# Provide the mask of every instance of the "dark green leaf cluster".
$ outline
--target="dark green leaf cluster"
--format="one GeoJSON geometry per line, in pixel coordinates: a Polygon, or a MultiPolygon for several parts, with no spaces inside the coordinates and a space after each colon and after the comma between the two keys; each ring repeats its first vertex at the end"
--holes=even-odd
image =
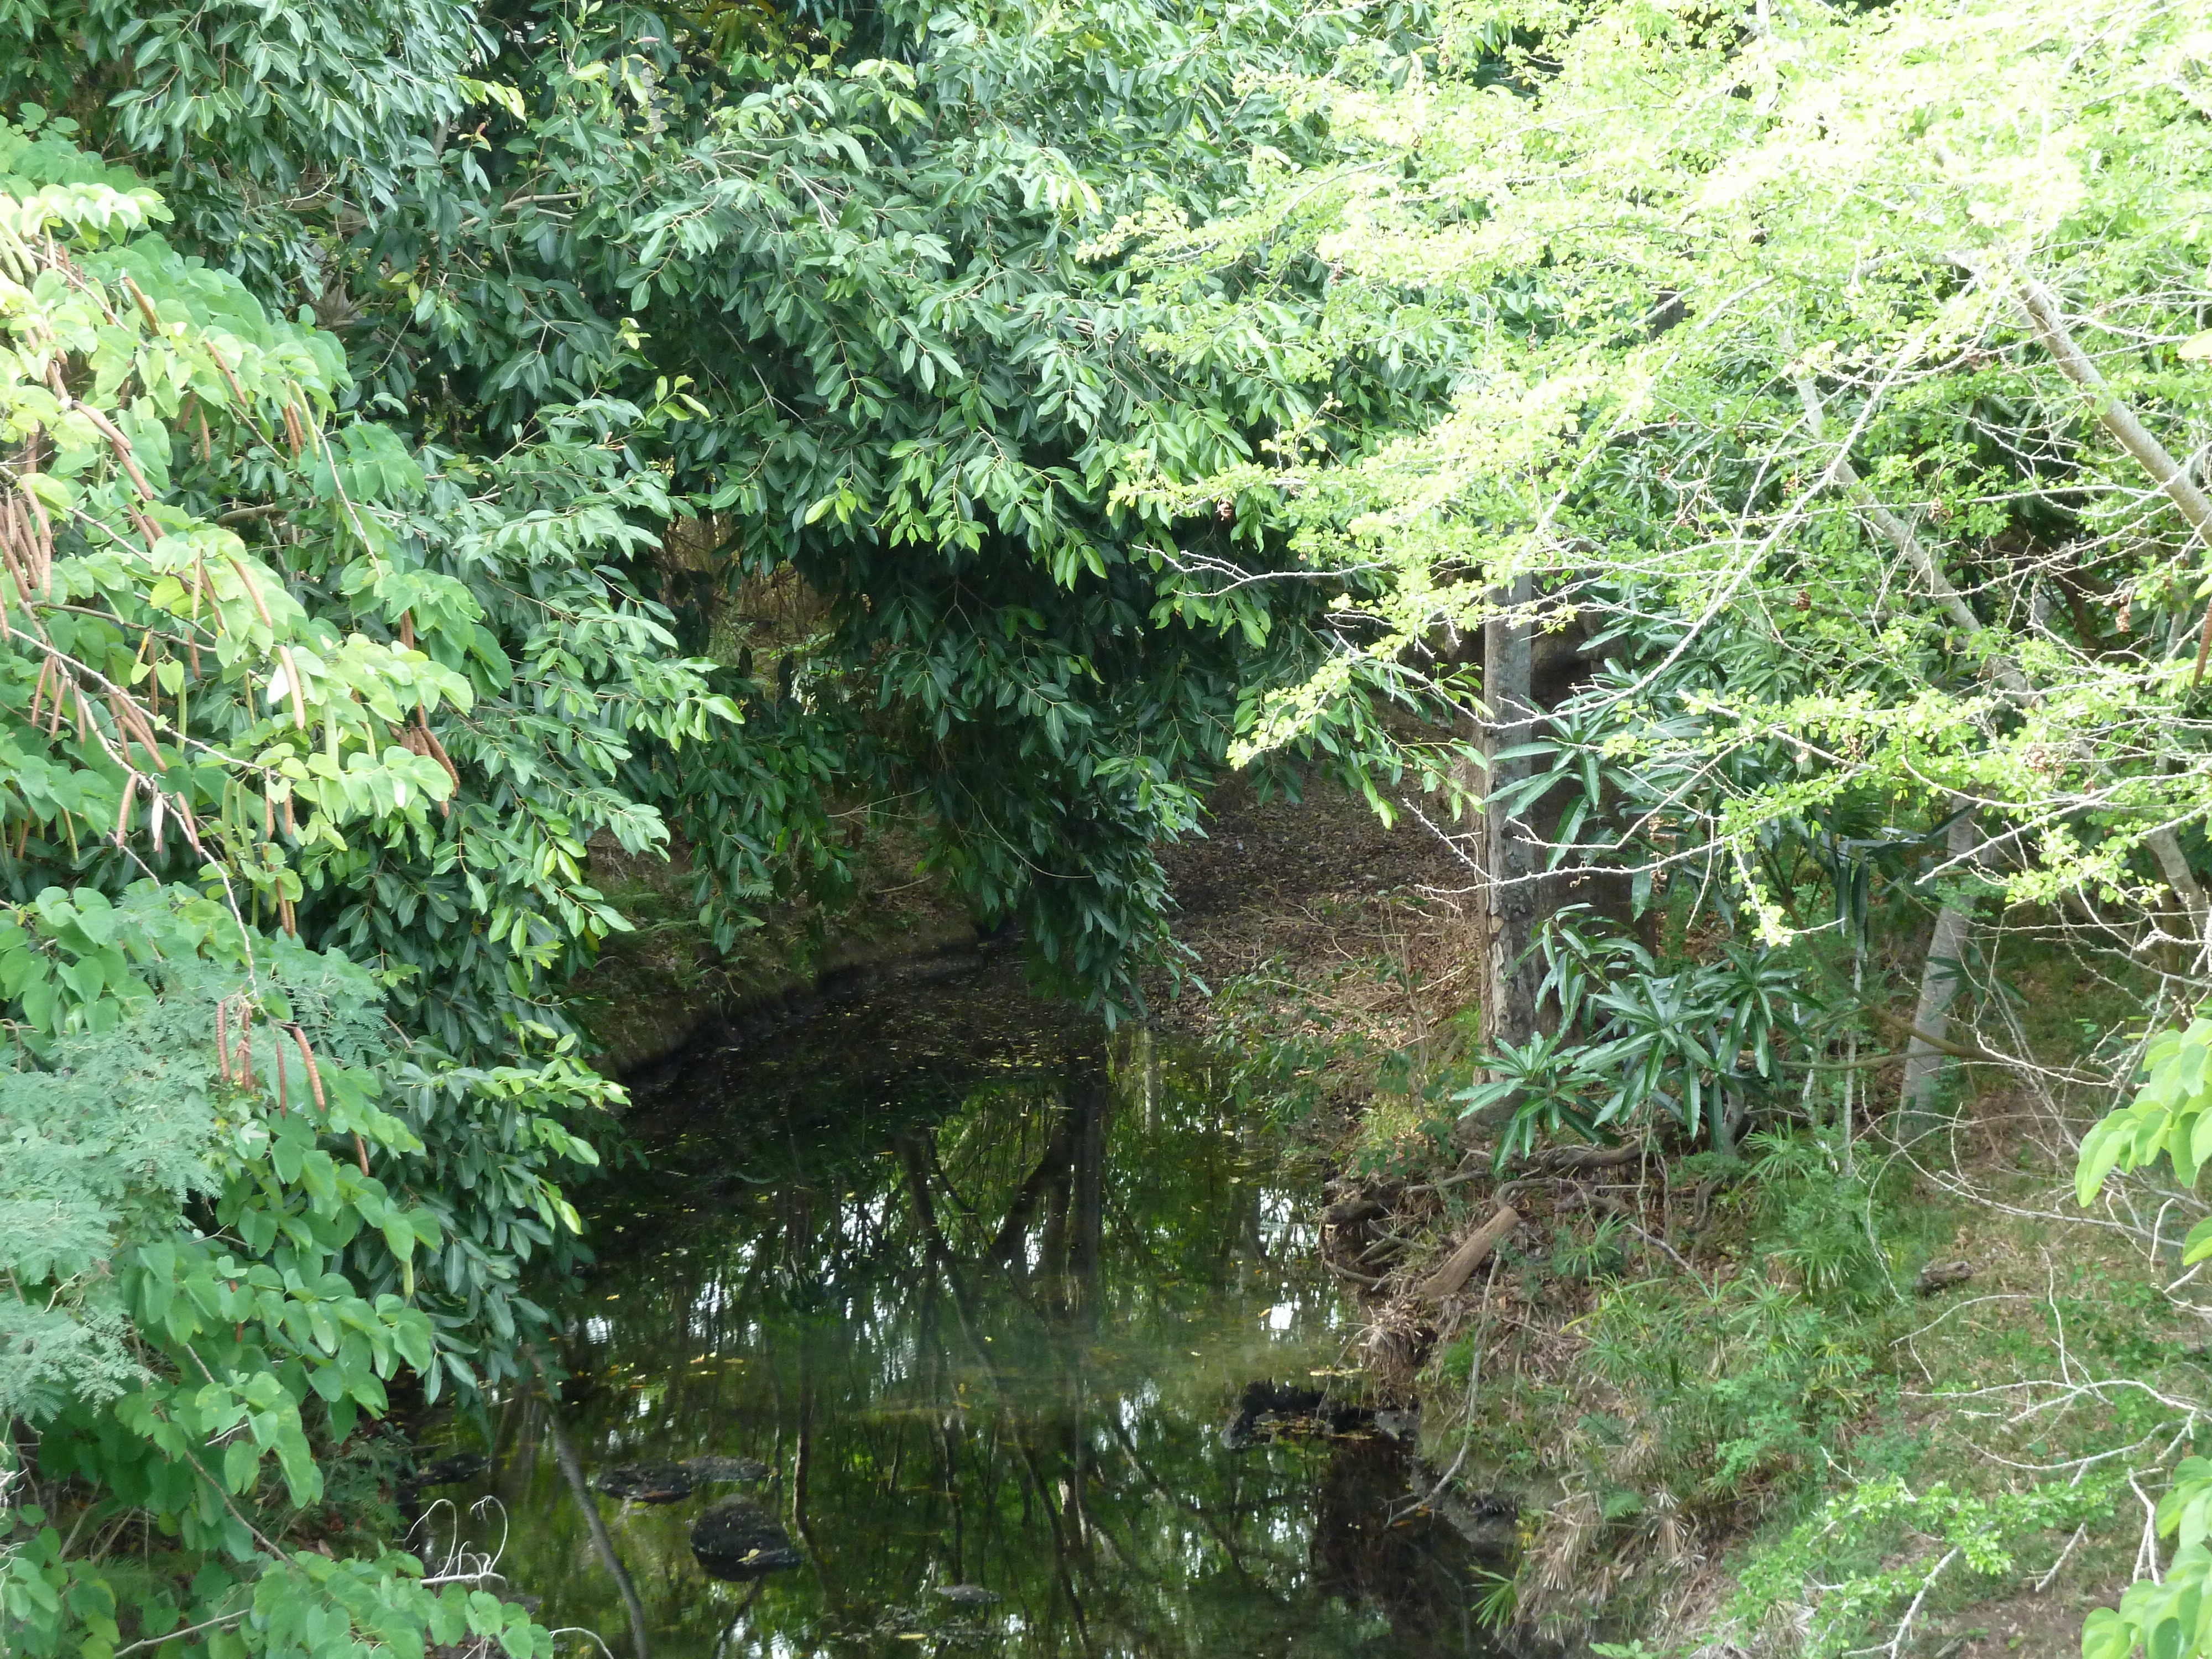
{"type": "Polygon", "coordinates": [[[335,1562],[284,1537],[323,1507],[326,1460],[353,1435],[362,1413],[381,1414],[398,1372],[467,1380],[477,1332],[514,1334],[513,1289],[523,1258],[573,1221],[544,1171],[591,1154],[552,1115],[592,1103],[605,1088],[563,1064],[436,1079],[454,1109],[431,1120],[407,1108],[420,1076],[382,1066],[392,1043],[374,980],[340,957],[243,930],[224,904],[142,882],[112,906],[92,888],[0,910],[0,973],[16,1005],[48,1004],[51,1029],[16,1025],[0,1074],[0,1406],[35,1456],[0,1475],[14,1539],[0,1532],[0,1624],[11,1653],[104,1652],[175,1631],[210,1654],[365,1652],[380,1642],[412,1650],[468,1632],[499,1638],[516,1657],[550,1650],[525,1615],[452,1578],[441,1589],[404,1555],[335,1562]],[[417,1182],[459,1169],[440,1204],[420,1202],[417,1182]],[[533,1206],[544,1224],[519,1237],[518,1212],[533,1206]]]}

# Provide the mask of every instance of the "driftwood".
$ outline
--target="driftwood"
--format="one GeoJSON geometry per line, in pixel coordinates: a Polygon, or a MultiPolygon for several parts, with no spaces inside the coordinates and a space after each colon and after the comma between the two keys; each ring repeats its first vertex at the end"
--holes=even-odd
{"type": "Polygon", "coordinates": [[[1542,1175],[1577,1175],[1623,1167],[1638,1162],[1644,1155],[1644,1148],[1638,1143],[1613,1147],[1590,1146],[1552,1147],[1539,1152],[1528,1160],[1527,1167],[1533,1173],[1542,1175]]]}
{"type": "Polygon", "coordinates": [[[1418,1297],[1433,1304],[1456,1292],[1522,1218],[1511,1206],[1501,1206],[1492,1218],[1463,1240],[1447,1260],[1417,1288],[1418,1297]]]}

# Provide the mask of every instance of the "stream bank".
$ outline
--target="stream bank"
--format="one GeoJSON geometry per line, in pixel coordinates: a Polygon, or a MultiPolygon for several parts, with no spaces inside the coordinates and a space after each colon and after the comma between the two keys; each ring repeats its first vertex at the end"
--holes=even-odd
{"type": "MultiPolygon", "coordinates": [[[[1491,1608],[1518,1630],[1656,1659],[1882,1651],[1893,1659],[1981,1659],[2077,1652],[2087,1612],[2112,1603],[2137,1572],[2141,1508],[2110,1461],[2117,1446],[2172,1444],[2202,1388],[2203,1333],[2163,1291],[2177,1268],[2076,1206],[2072,1182],[2081,1133],[2111,1103],[2076,1086],[2081,1026],[2123,1023],[2131,994],[2069,952],[2016,947],[2004,970],[2029,1068],[1963,1067],[1943,1085],[1948,1127],[1939,1156],[1914,1160],[1862,1120],[1854,1141],[1835,1073],[1733,1157],[1665,1137],[1612,1158],[1564,1149],[1494,1170],[1493,1146],[1460,1125],[1454,1095],[1469,1083],[1475,1033],[1464,968],[1474,941],[1456,902],[1469,874],[1431,836],[1333,817],[1341,800],[1290,809],[1228,796],[1222,822],[1252,812],[1277,890],[1238,907],[1203,897],[1216,997],[1173,1010],[1237,1060],[1246,1097],[1294,1118],[1319,1180],[1306,1198],[1355,1328],[1350,1353],[1373,1395],[1419,1407],[1425,1464],[1453,1472],[1432,1498],[1516,1509],[1519,1566],[1491,1608]],[[1494,1246],[1447,1289],[1438,1270],[1486,1231],[1494,1246]],[[1339,835],[1352,855],[1299,858],[1339,835]]],[[[1237,891],[1234,831],[1206,843],[1193,895],[1237,891]]],[[[1861,1101],[1894,1102],[1902,1064],[1893,1058],[1856,1075],[1861,1101]]],[[[1892,1023],[1910,1018],[1917,961],[1908,940],[1884,979],[1900,987],[1892,1023]]],[[[1663,926],[1676,960],[1711,954],[1676,907],[1663,926]]]]}
{"type": "MultiPolygon", "coordinates": [[[[1349,1533],[1325,1518],[1401,1510],[1410,1496],[1465,1543],[1469,1528],[1512,1535],[1519,1569],[1422,1594],[1474,1628],[1496,1624],[1524,1651],[1637,1632],[1649,1656],[1835,1650],[1891,1635],[1946,1534],[1923,1502],[1959,1492],[1979,1504],[2042,1503],[2033,1479],[2011,1475],[2109,1439],[2093,1405],[2037,1419],[2037,1432],[1987,1434],[1928,1401],[1943,1392],[2010,1386],[2046,1364],[2054,1331],[2075,1352],[2179,1354],[2179,1338],[2148,1328],[2141,1263],[2092,1228],[2064,1220],[2067,1110],[1970,1088],[1963,1096],[1958,1181],[1948,1187],[1901,1167],[1870,1142],[1866,1161],[1850,1168],[1799,1136],[1747,1164],[1682,1147],[1659,1147],[1633,1167],[1491,1170],[1488,1151],[1455,1141],[1455,1091],[1464,1085],[1473,1024],[1462,1011],[1468,938],[1451,893],[1464,869],[1419,826],[1386,830],[1361,804],[1318,791],[1299,804],[1224,791],[1210,835],[1168,855],[1182,907],[1177,929],[1196,954],[1182,990],[1153,987],[1154,1037],[1164,1072],[1244,1137],[1260,1163],[1241,1176],[1261,1184],[1328,1270],[1300,1292],[1336,1310],[1322,1352],[1304,1367],[1388,1409],[1419,1408],[1419,1440],[1376,1491],[1329,1474],[1341,1444],[1296,1435],[1261,1449],[1304,1460],[1304,1496],[1269,1524],[1293,1528],[1316,1583],[1342,1586],[1315,1565],[1342,1555],[1349,1533]],[[1510,1201],[1514,1224],[1449,1294],[1420,1289],[1457,1245],[1510,1201]],[[1972,1264],[1965,1286],[1922,1298],[1911,1291],[1922,1267],[1957,1260],[1972,1264]],[[1835,1508],[1893,1480],[1906,1495],[1879,1516],[1835,1508]]],[[[1954,1573],[1933,1585],[1899,1655],[1953,1659],[2071,1650],[2082,1613],[2129,1576],[2125,1517],[2111,1504],[2055,1531],[2023,1522],[1990,1522],[1984,1540],[2022,1573],[1989,1580],[1954,1573]]],[[[1165,1411],[1175,1457],[1208,1456],[1243,1391],[1297,1369],[1163,1322],[1135,1359],[1056,1337],[1074,1418],[939,1362],[963,1411],[981,1386],[1012,1413],[994,1431],[1007,1443],[1066,1446],[1102,1405],[1165,1411]]],[[[985,945],[914,955],[870,978],[757,1000],[714,1039],[750,1069],[780,1036],[822,1018],[864,1021],[888,994],[894,1001],[981,974],[1006,974],[1002,994],[956,1017],[884,1029],[848,1045],[929,1069],[954,1036],[1020,1053],[1035,1008],[1016,989],[1018,946],[985,945]]],[[[785,1630],[876,1641],[951,1640],[924,1540],[909,1540],[903,1579],[836,1593],[853,1609],[890,1598],[866,1619],[811,1603],[785,1630]]],[[[686,1440],[666,1425],[717,1407],[708,1366],[660,1395],[633,1432],[614,1406],[605,1456],[732,1455],[728,1436],[686,1440]]],[[[847,1203],[878,1206],[913,1192],[903,1153],[885,1145],[800,1181],[796,1202],[807,1226],[847,1203]]],[[[1036,1494],[1087,1489],[1058,1463],[1014,1461],[1024,1524],[1048,1522],[1036,1494]]],[[[954,1237],[988,1208],[960,1180],[931,1205],[953,1259],[977,1253],[954,1237]]],[[[689,1569],[684,1527],[631,1515],[663,1578],[689,1569]]],[[[1281,1602],[1198,1638],[1272,1652],[1281,1602]]],[[[1410,1607],[1342,1602],[1382,1621],[1378,1653],[1412,1641],[1419,1619],[1410,1607]]],[[[835,1138],[842,1108],[787,1121],[786,1151],[835,1138]]],[[[641,1123],[664,1117],[680,1069],[640,1073],[641,1123]]],[[[750,1142],[721,1126],[678,1130],[708,1162],[750,1142]]],[[[2090,989],[2053,971],[2034,984],[2038,1006],[2076,1007],[2090,989]]],[[[550,1571],[580,1587],[594,1572],[577,1533],[550,1571]]],[[[629,1227],[690,1242],[698,1216],[664,1212],[629,1227]]],[[[939,1329],[970,1342],[955,1297],[940,1291],[939,1329]]],[[[743,1182],[696,1209],[771,1202],[743,1182]]],[[[1049,1121],[1066,1080],[1031,1098],[1023,1119],[1049,1121]]],[[[638,1412],[637,1371],[605,1398],[638,1412]]],[[[1055,1319],[1080,1315],[1065,1291],[1043,1293],[1055,1319]]],[[[1104,1066],[1124,1088],[1135,1062],[1109,1053],[1104,1066]]],[[[678,1338],[625,1339],[634,1354],[678,1338]]],[[[855,1383],[833,1415],[872,1395],[855,1383]]],[[[1008,1334],[977,1323],[994,1353],[1008,1334]]]]}
{"type": "MultiPolygon", "coordinates": [[[[1206,830],[1161,851],[1176,904],[1175,933],[1190,957],[1145,983],[1152,1022],[1188,1040],[1251,1040],[1245,1016],[1272,1008],[1340,1043],[1352,1034],[1377,1054],[1420,1045],[1459,983],[1466,934],[1453,894],[1466,885],[1467,867],[1419,824],[1383,825],[1364,802],[1319,782],[1297,799],[1261,799],[1244,780],[1229,779],[1209,799],[1206,830]]],[[[688,849],[678,844],[666,859],[630,859],[604,841],[590,848],[592,879],[635,926],[605,942],[597,962],[574,983],[563,1004],[598,1046],[607,1073],[625,1078],[672,1055],[715,1019],[737,1022],[861,994],[882,981],[950,970],[982,942],[972,916],[940,879],[918,870],[919,841],[896,823],[872,829],[857,848],[852,894],[835,907],[801,900],[771,906],[763,923],[726,951],[716,951],[697,925],[688,849]]]]}
{"type": "Polygon", "coordinates": [[[878,986],[867,996],[717,1028],[637,1081],[635,1119],[651,1159],[586,1195],[599,1262],[557,1296],[563,1404],[521,1389],[493,1407],[486,1467],[425,1493],[424,1547],[492,1552],[547,1622],[620,1636],[627,1617],[562,1465],[573,1461],[634,1587],[655,1656],[994,1652],[1047,1659],[1540,1659],[1547,1650],[1492,1634],[1490,1601],[1510,1570],[1511,1516],[1463,1503],[1423,1507],[1413,1415],[1377,1409],[1347,1358],[1346,1306],[1318,1265],[1312,1154],[1238,1101],[1224,1057],[1157,1030],[1099,1027],[1024,991],[1018,951],[982,949],[954,973],[878,986]]]}

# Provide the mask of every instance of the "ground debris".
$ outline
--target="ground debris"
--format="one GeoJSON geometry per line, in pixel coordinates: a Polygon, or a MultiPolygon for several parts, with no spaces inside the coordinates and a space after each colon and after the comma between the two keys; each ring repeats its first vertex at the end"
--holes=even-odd
{"type": "Polygon", "coordinates": [[[1914,1282],[1915,1295],[1929,1296],[1970,1279],[1975,1270],[1971,1263],[1963,1259],[1931,1264],[1923,1268],[1914,1282]]]}

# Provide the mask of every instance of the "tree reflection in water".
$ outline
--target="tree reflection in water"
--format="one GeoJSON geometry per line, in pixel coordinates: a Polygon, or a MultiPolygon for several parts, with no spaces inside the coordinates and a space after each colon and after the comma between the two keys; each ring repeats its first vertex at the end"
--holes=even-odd
{"type": "MultiPolygon", "coordinates": [[[[693,1559],[689,1529],[727,1485],[659,1506],[599,1500],[646,1604],[656,1659],[974,1652],[1146,1659],[1489,1654],[1468,1613],[1478,1571],[1465,1541],[1432,1517],[1387,1525],[1410,1480],[1397,1449],[1380,1438],[1276,1440],[1233,1452],[1218,1432],[1242,1386],[1260,1376],[1299,1381],[1334,1364],[1343,1339],[1333,1292],[1304,1270],[1311,1243],[1265,1133],[1235,1119],[1202,1060],[1164,1051],[1143,1030],[1108,1036],[1006,989],[973,987],[889,995],[705,1046],[641,1091],[639,1115],[656,1133],[650,1167],[599,1192],[592,1231],[603,1262],[567,1300],[565,1424],[587,1468],[714,1455],[760,1459],[773,1473],[751,1492],[798,1542],[804,1565],[748,1583],[717,1583],[693,1559]]],[[[550,1624],[594,1628],[620,1653],[625,1618],[545,1442],[543,1400],[519,1395],[494,1408],[494,1492],[507,1512],[471,1524],[508,1537],[502,1566],[550,1624]]]]}

